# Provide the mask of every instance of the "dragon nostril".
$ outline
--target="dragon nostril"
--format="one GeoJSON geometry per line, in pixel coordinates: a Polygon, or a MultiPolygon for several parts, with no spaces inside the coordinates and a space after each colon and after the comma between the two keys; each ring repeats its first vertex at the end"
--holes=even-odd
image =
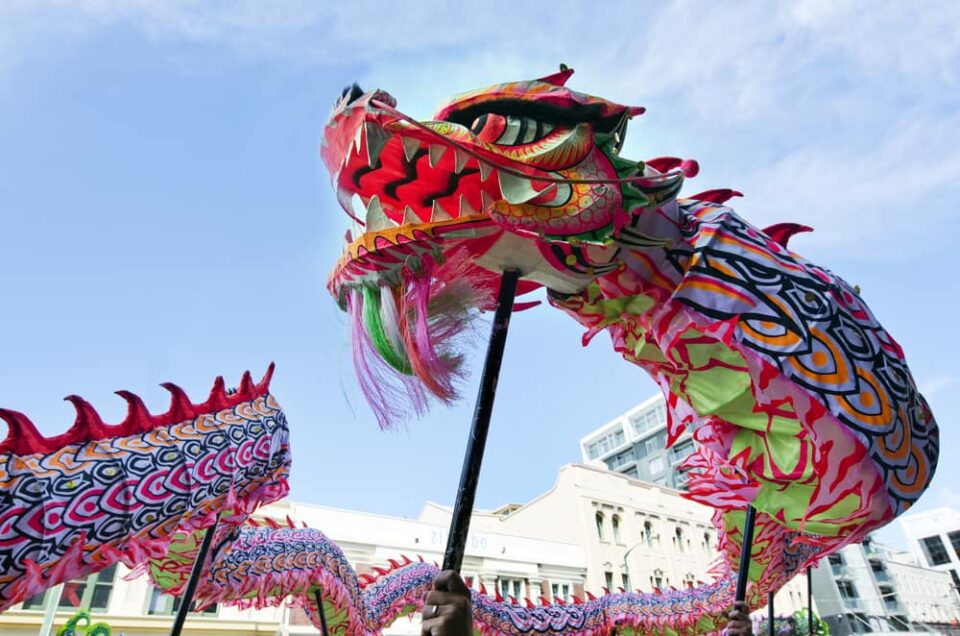
{"type": "Polygon", "coordinates": [[[346,103],[348,104],[354,101],[363,95],[363,90],[355,83],[350,86],[345,87],[341,95],[340,100],[346,99],[346,103]]]}

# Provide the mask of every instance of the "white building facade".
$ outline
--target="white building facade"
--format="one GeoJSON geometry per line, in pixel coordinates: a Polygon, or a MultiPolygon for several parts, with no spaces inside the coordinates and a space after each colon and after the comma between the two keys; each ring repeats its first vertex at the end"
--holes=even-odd
{"type": "Polygon", "coordinates": [[[927,567],[947,572],[950,576],[954,587],[960,587],[960,533],[960,512],[952,508],[939,508],[930,511],[919,513],[911,513],[900,517],[899,522],[907,541],[908,550],[915,556],[918,561],[927,567]]]}
{"type": "Polygon", "coordinates": [[[830,625],[831,633],[837,636],[864,633],[923,632],[953,633],[960,614],[960,603],[952,591],[949,574],[921,566],[909,553],[884,546],[869,539],[860,544],[851,545],[828,557],[813,572],[814,597],[821,616],[830,625]]]}

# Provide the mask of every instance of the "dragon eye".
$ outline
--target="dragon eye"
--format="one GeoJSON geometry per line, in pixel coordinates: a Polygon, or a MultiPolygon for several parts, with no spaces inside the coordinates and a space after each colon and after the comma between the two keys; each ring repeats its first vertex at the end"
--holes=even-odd
{"type": "Polygon", "coordinates": [[[552,123],[540,121],[528,116],[503,115],[494,113],[486,113],[476,118],[470,127],[471,131],[482,141],[499,145],[514,146],[529,144],[541,139],[557,127],[552,123]]]}

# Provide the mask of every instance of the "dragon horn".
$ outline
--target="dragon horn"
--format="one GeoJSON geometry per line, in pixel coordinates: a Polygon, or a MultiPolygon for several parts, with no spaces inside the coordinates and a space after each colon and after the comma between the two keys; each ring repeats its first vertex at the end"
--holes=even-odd
{"type": "Polygon", "coordinates": [[[561,64],[559,71],[538,79],[538,81],[558,86],[564,86],[569,78],[574,73],[574,69],[568,67],[564,64],[561,64]]]}

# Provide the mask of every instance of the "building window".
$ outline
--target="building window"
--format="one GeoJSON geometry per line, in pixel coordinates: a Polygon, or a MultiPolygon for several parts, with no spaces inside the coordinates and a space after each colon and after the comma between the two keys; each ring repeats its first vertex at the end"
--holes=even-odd
{"type": "Polygon", "coordinates": [[[610,470],[616,470],[635,461],[635,456],[632,448],[628,448],[627,450],[618,453],[606,461],[607,465],[610,470]]]}
{"type": "Polygon", "coordinates": [[[605,586],[609,592],[613,592],[613,573],[608,571],[604,573],[605,579],[605,586]]]}
{"type": "Polygon", "coordinates": [[[613,538],[616,543],[622,543],[621,535],[620,530],[620,517],[617,515],[612,515],[612,528],[613,538]]]}
{"type": "Polygon", "coordinates": [[[657,569],[651,577],[651,585],[656,589],[663,589],[663,583],[662,570],[657,569]]]}
{"type": "Polygon", "coordinates": [[[512,596],[514,599],[519,600],[523,598],[523,581],[519,579],[500,578],[499,583],[500,594],[506,599],[512,596]]]}
{"type": "MultiPolygon", "coordinates": [[[[175,596],[163,593],[160,588],[152,587],[150,601],[147,613],[151,615],[171,615],[177,612],[180,606],[182,597],[175,596]]],[[[214,604],[198,612],[192,609],[190,613],[208,616],[216,616],[218,611],[218,606],[214,604]]]]}
{"type": "Polygon", "coordinates": [[[624,572],[625,573],[621,573],[621,580],[624,591],[628,592],[631,590],[630,579],[628,574],[624,572]]]}
{"type": "Polygon", "coordinates": [[[678,465],[692,453],[694,449],[694,444],[692,439],[687,439],[677,444],[671,449],[670,456],[670,462],[672,466],[678,465]]]}
{"type": "Polygon", "coordinates": [[[596,524],[597,534],[600,541],[605,541],[604,522],[604,516],[602,512],[597,512],[595,516],[595,520],[596,524]]]}
{"type": "Polygon", "coordinates": [[[566,602],[572,601],[570,594],[570,585],[566,583],[562,584],[553,583],[551,587],[553,599],[559,598],[566,602]]]}
{"type": "MultiPolygon", "coordinates": [[[[92,574],[84,579],[73,580],[65,583],[58,606],[60,608],[83,608],[93,610],[105,611],[108,606],[116,570],[116,565],[112,565],[97,573],[92,574]]],[[[23,609],[28,610],[32,609],[36,610],[44,609],[47,590],[23,602],[23,609]]]]}
{"type": "Polygon", "coordinates": [[[960,531],[954,531],[947,534],[948,538],[951,543],[955,555],[960,559],[960,531]]]}
{"type": "Polygon", "coordinates": [[[648,545],[653,545],[654,539],[659,539],[659,537],[654,535],[653,530],[652,522],[648,520],[644,522],[644,530],[643,537],[648,545]]]}
{"type": "Polygon", "coordinates": [[[851,581],[841,579],[837,581],[837,586],[841,597],[845,599],[855,599],[859,598],[855,587],[851,581]]]}
{"type": "Polygon", "coordinates": [[[674,542],[678,550],[682,552],[684,551],[684,541],[683,532],[682,528],[678,527],[675,530],[675,535],[674,542]]]}
{"type": "Polygon", "coordinates": [[[705,551],[710,551],[712,542],[711,537],[709,532],[704,532],[703,537],[703,547],[705,551]]]}
{"type": "Polygon", "coordinates": [[[924,538],[920,541],[928,561],[932,565],[942,565],[950,562],[950,557],[940,537],[936,535],[924,538]]]}

